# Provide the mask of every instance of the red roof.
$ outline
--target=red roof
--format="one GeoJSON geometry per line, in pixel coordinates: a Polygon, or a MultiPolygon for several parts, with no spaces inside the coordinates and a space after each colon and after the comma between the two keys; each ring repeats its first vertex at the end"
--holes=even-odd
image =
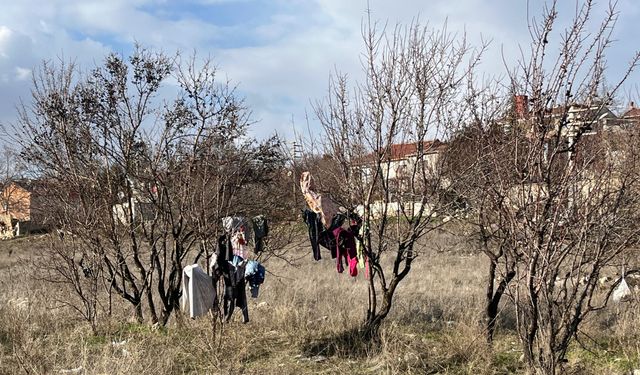
{"type": "Polygon", "coordinates": [[[640,117],[640,108],[633,107],[624,113],[622,117],[625,118],[633,118],[640,117]]]}
{"type": "MultiPolygon", "coordinates": [[[[416,155],[418,151],[419,141],[414,143],[394,144],[390,146],[390,155],[387,157],[392,160],[401,160],[416,155]]],[[[434,140],[432,141],[422,141],[424,155],[425,154],[431,154],[439,152],[443,150],[447,146],[438,140],[434,140]]]]}
{"type": "MultiPolygon", "coordinates": [[[[410,143],[394,144],[390,146],[390,151],[384,159],[394,161],[407,159],[417,155],[420,142],[410,143]]],[[[442,152],[446,148],[447,144],[437,140],[430,141],[422,141],[423,154],[433,154],[442,152]]],[[[375,153],[369,153],[361,159],[364,163],[370,162],[376,159],[375,153]]]]}

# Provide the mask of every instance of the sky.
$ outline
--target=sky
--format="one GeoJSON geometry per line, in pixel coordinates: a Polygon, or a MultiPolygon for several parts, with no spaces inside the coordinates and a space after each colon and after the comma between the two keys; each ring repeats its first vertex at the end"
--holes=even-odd
{"type": "MultiPolygon", "coordinates": [[[[499,74],[503,71],[502,54],[508,59],[518,57],[519,46],[528,43],[527,17],[539,13],[543,0],[353,0],[15,0],[0,0],[0,124],[15,122],[17,102],[29,101],[32,71],[44,60],[73,60],[85,69],[95,67],[111,51],[127,56],[136,42],[168,53],[196,51],[198,56],[211,56],[224,76],[238,84],[239,95],[244,96],[256,122],[251,129],[252,135],[261,138],[276,132],[292,140],[294,129],[300,133],[318,126],[310,103],[326,95],[330,73],[337,71],[347,73],[354,81],[361,77],[360,57],[363,50],[361,28],[369,7],[372,19],[390,25],[407,24],[418,18],[421,23],[440,28],[446,21],[448,31],[467,35],[473,44],[483,40],[492,41],[479,69],[489,74],[499,74]]],[[[636,24],[640,19],[640,0],[618,0],[619,17],[613,37],[615,41],[608,57],[612,76],[621,74],[627,61],[639,47],[640,29],[636,24]]],[[[575,12],[575,0],[560,0],[560,25],[568,23],[575,12]]],[[[602,0],[596,3],[596,15],[603,15],[609,3],[602,0]]],[[[630,82],[638,81],[638,75],[633,75],[630,82]]]]}

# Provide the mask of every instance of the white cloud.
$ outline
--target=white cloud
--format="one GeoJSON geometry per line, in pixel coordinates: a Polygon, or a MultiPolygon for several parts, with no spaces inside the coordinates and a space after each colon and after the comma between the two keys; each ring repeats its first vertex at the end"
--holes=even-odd
{"type": "MultiPolygon", "coordinates": [[[[360,78],[361,26],[367,15],[366,0],[275,0],[269,3],[270,13],[263,16],[257,24],[216,25],[202,15],[183,12],[167,16],[166,12],[149,12],[153,7],[175,5],[167,0],[49,0],[23,0],[4,3],[0,19],[0,71],[4,79],[0,86],[0,122],[13,117],[12,107],[18,97],[28,95],[28,73],[43,59],[52,59],[62,55],[89,68],[110,50],[126,53],[134,41],[172,53],[177,49],[187,53],[197,49],[199,56],[212,55],[224,73],[237,82],[260,123],[253,132],[262,137],[275,129],[290,134],[292,114],[297,126],[305,126],[305,111],[310,112],[309,101],[322,97],[326,91],[328,77],[334,68],[349,74],[352,79],[360,78]],[[233,40],[241,44],[234,47],[233,40]]],[[[471,41],[477,43],[481,35],[493,41],[482,68],[494,73],[502,70],[502,50],[507,57],[518,56],[517,43],[527,43],[526,9],[523,2],[507,0],[397,0],[369,0],[372,20],[388,21],[390,28],[399,23],[407,24],[419,17],[421,22],[438,28],[447,20],[448,30],[461,33],[465,29],[471,41]]],[[[621,18],[619,40],[630,33],[636,37],[619,47],[631,53],[638,36],[634,18],[640,13],[640,6],[634,0],[620,0],[621,18]]],[[[262,0],[190,0],[186,5],[233,7],[233,3],[256,3],[262,0]]]]}
{"type": "MultiPolygon", "coordinates": [[[[353,81],[362,77],[360,59],[363,48],[361,33],[362,24],[367,14],[365,2],[347,2],[339,0],[318,0],[314,16],[315,22],[302,29],[290,33],[282,32],[293,22],[289,17],[274,17],[272,23],[263,27],[267,33],[281,34],[281,38],[276,42],[262,46],[224,50],[217,54],[223,70],[233,79],[241,82],[241,89],[247,94],[249,102],[256,108],[255,115],[263,122],[271,121],[272,125],[290,136],[292,115],[297,127],[306,127],[306,115],[313,117],[310,101],[321,98],[326,92],[329,75],[336,70],[347,73],[353,81]]],[[[455,31],[463,29],[464,23],[451,21],[455,13],[468,12],[463,4],[475,4],[480,0],[460,1],[462,5],[452,8],[444,5],[451,2],[436,1],[427,3],[414,0],[400,2],[371,1],[372,19],[384,18],[392,28],[396,23],[408,23],[415,20],[417,13],[422,13],[421,19],[426,23],[424,14],[429,14],[431,26],[441,27],[449,16],[449,29],[455,31]]],[[[475,12],[479,16],[466,26],[467,30],[474,38],[482,32],[488,34],[508,34],[502,29],[484,21],[481,12],[475,12]]],[[[265,130],[257,127],[256,134],[263,134],[265,130]]],[[[486,10],[487,15],[491,17],[491,10],[486,10]]],[[[511,39],[516,37],[512,32],[511,39]]]]}
{"type": "Polygon", "coordinates": [[[0,57],[6,58],[8,57],[7,52],[9,42],[10,43],[12,32],[8,27],[0,25],[0,57]]]}
{"type": "Polygon", "coordinates": [[[20,67],[16,67],[15,69],[16,75],[16,79],[19,81],[27,80],[31,75],[31,70],[29,69],[20,67]]]}

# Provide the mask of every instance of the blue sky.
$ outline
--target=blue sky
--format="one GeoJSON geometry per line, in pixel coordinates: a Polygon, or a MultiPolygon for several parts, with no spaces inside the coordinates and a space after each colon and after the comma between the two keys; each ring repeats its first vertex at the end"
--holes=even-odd
{"type": "MultiPolygon", "coordinates": [[[[15,119],[15,106],[19,99],[29,100],[30,73],[42,60],[59,58],[73,59],[84,68],[94,67],[110,50],[127,55],[135,41],[171,53],[179,50],[189,53],[195,50],[201,56],[212,56],[223,73],[237,83],[257,122],[251,132],[260,138],[276,131],[287,137],[292,136],[292,120],[299,131],[306,129],[305,115],[309,115],[310,127],[316,126],[309,103],[325,95],[329,74],[336,69],[347,73],[356,80],[360,75],[361,23],[366,14],[367,1],[358,0],[184,0],[0,0],[0,122],[7,123],[15,119]]],[[[373,18],[391,24],[408,23],[418,16],[422,22],[439,28],[446,20],[450,32],[465,32],[474,43],[481,37],[492,42],[480,68],[490,74],[499,74],[503,71],[501,53],[511,60],[518,55],[518,44],[524,45],[528,42],[527,14],[538,14],[542,0],[369,0],[373,18]]],[[[640,32],[640,0],[618,0],[620,15],[609,60],[612,77],[619,74],[634,51],[639,48],[640,32]]],[[[560,23],[568,23],[575,10],[575,1],[561,0],[560,23]]],[[[596,5],[597,15],[603,15],[608,3],[600,0],[596,5]]],[[[634,90],[638,75],[634,75],[626,90],[634,90]]]]}

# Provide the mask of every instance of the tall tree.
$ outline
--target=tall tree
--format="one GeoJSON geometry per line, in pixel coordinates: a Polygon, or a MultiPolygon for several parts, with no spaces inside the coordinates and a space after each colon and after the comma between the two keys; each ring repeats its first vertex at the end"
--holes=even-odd
{"type": "Polygon", "coordinates": [[[466,81],[477,64],[483,49],[472,50],[464,37],[460,38],[448,33],[446,29],[436,30],[414,23],[406,27],[399,26],[390,30],[369,23],[363,30],[365,50],[362,61],[364,81],[350,86],[346,75],[336,75],[329,81],[329,95],[315,104],[315,111],[324,129],[322,150],[326,156],[328,169],[317,173],[326,176],[318,180],[320,188],[328,191],[340,204],[352,209],[360,207],[365,231],[359,240],[369,261],[370,268],[368,308],[363,327],[365,334],[375,337],[382,322],[391,310],[395,293],[402,280],[409,274],[413,260],[421,253],[418,241],[443,223],[442,218],[456,209],[456,203],[449,194],[456,182],[443,180],[439,166],[447,155],[441,152],[444,145],[435,139],[446,139],[462,120],[466,106],[464,99],[466,81]],[[411,148],[411,157],[399,164],[397,158],[398,145],[411,148]]]}
{"type": "MultiPolygon", "coordinates": [[[[579,332],[581,324],[588,315],[606,305],[608,294],[603,300],[596,295],[597,280],[606,267],[615,263],[638,244],[638,154],[638,129],[610,116],[608,110],[619,88],[638,63],[639,55],[633,55],[628,69],[614,80],[606,72],[606,54],[617,15],[613,4],[594,33],[590,29],[595,7],[592,1],[579,2],[574,20],[567,28],[555,33],[558,15],[557,2],[553,1],[545,7],[539,22],[530,23],[532,39],[530,49],[524,49],[523,58],[509,74],[511,90],[503,94],[503,103],[514,102],[498,117],[476,118],[458,137],[459,150],[466,150],[471,156],[455,176],[465,182],[463,193],[471,202],[471,214],[491,261],[488,301],[505,291],[503,285],[512,283],[508,293],[515,304],[518,330],[527,365],[532,373],[554,374],[565,358],[569,345],[579,332]],[[498,261],[503,272],[499,287],[493,292],[494,272],[498,261]],[[462,170],[474,170],[466,176],[462,170]]],[[[478,99],[473,106],[480,108],[485,104],[478,99]]]]}

